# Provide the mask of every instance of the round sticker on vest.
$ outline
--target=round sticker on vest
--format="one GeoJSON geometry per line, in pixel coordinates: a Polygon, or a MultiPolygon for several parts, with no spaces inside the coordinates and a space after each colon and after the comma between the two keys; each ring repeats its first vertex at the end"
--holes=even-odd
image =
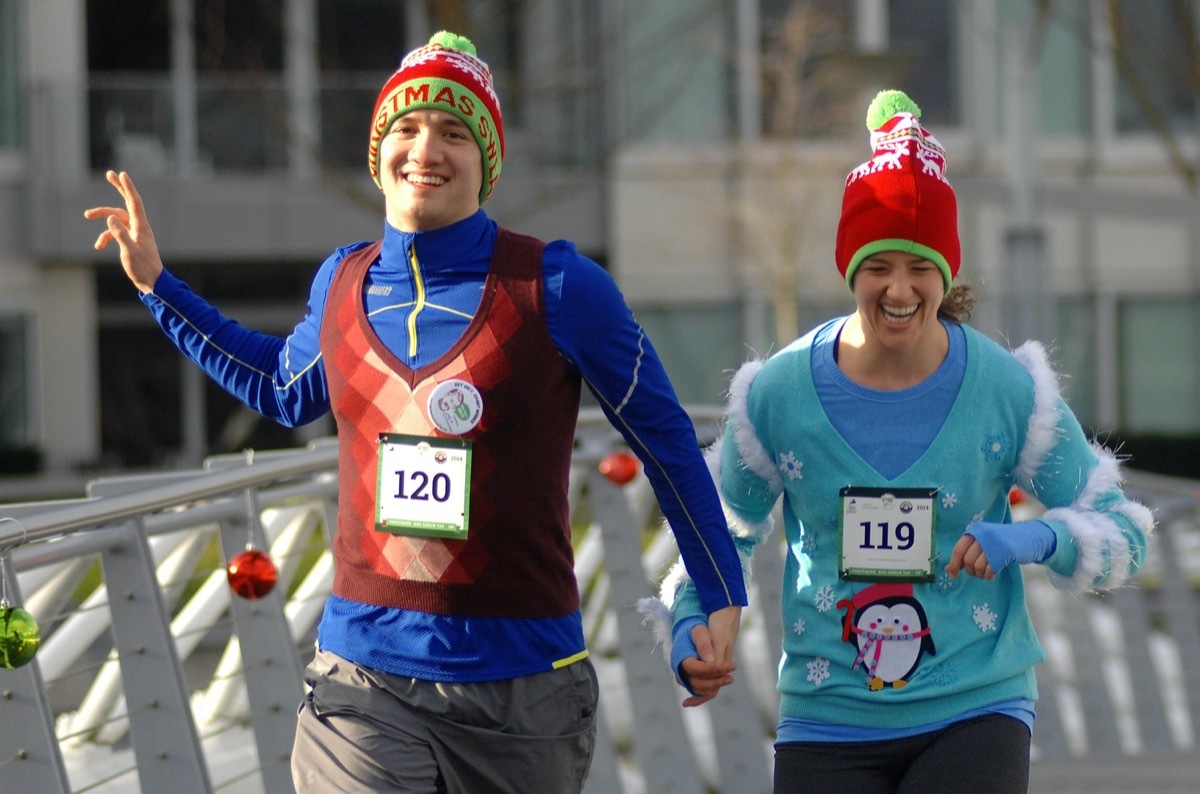
{"type": "Polygon", "coordinates": [[[427,407],[429,418],[438,429],[448,434],[459,435],[469,432],[477,426],[482,416],[482,396],[476,387],[465,381],[456,379],[440,383],[431,393],[427,407]]]}

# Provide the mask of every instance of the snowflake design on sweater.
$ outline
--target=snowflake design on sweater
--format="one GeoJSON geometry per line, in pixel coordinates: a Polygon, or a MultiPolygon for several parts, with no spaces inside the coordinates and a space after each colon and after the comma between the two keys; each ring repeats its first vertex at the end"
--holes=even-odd
{"type": "Polygon", "coordinates": [[[951,509],[956,506],[958,499],[956,494],[947,492],[942,496],[941,503],[943,508],[947,509],[951,509]]]}
{"type": "Polygon", "coordinates": [[[813,600],[814,605],[819,612],[824,613],[830,610],[835,605],[836,597],[834,591],[833,586],[828,584],[819,588],[813,600]]]}
{"type": "Polygon", "coordinates": [[[943,567],[937,571],[934,581],[931,585],[934,590],[943,595],[947,594],[957,583],[957,580],[950,575],[943,567]]]}
{"type": "Polygon", "coordinates": [[[806,555],[811,557],[815,553],[817,546],[817,538],[815,532],[808,531],[804,533],[801,542],[801,551],[806,555]]]}
{"type": "Polygon", "coordinates": [[[829,666],[830,668],[830,660],[819,657],[816,657],[805,665],[808,671],[806,680],[812,683],[816,686],[819,686],[830,677],[829,666]]]}
{"type": "Polygon", "coordinates": [[[802,635],[806,629],[806,622],[801,618],[795,621],[792,628],[794,633],[798,636],[802,635]]]}
{"type": "Polygon", "coordinates": [[[959,673],[956,666],[953,662],[937,664],[930,672],[930,679],[936,686],[948,686],[956,683],[959,679],[959,673]]]}
{"type": "Polygon", "coordinates": [[[1008,445],[1007,438],[1001,435],[993,435],[988,437],[982,448],[982,450],[988,460],[999,460],[1002,456],[1008,445]]]}
{"type": "Polygon", "coordinates": [[[998,616],[991,610],[989,604],[985,602],[981,605],[976,605],[972,607],[973,619],[981,632],[986,633],[997,630],[997,620],[998,616]]]}
{"type": "Polygon", "coordinates": [[[780,455],[779,462],[779,466],[782,472],[789,480],[793,481],[803,479],[802,471],[803,467],[803,463],[799,460],[793,452],[789,451],[780,455]]]}

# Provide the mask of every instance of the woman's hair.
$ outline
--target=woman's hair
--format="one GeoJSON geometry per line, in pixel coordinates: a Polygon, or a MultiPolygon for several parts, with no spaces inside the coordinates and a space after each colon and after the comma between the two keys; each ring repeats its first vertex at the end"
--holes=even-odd
{"type": "Polygon", "coordinates": [[[976,298],[973,288],[968,284],[955,284],[944,298],[938,309],[938,317],[958,324],[966,323],[969,319],[976,302],[976,298]]]}

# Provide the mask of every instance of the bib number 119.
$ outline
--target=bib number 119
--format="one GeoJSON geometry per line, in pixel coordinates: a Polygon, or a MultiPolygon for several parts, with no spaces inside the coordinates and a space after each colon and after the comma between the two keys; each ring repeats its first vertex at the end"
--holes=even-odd
{"type": "Polygon", "coordinates": [[[859,548],[867,550],[894,550],[905,551],[912,548],[916,537],[914,525],[906,521],[899,522],[893,529],[890,522],[884,521],[879,522],[863,521],[858,524],[863,532],[863,542],[859,544],[859,548]]]}

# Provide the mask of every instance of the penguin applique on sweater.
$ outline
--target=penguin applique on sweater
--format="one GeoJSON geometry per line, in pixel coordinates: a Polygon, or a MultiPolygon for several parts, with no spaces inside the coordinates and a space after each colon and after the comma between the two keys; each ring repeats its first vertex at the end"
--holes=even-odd
{"type": "Polygon", "coordinates": [[[907,685],[926,651],[933,656],[936,652],[924,608],[914,596],[912,585],[904,583],[883,583],[870,585],[850,599],[838,601],[838,608],[847,610],[843,625],[842,640],[856,645],[859,651],[853,669],[866,668],[868,688],[875,692],[886,687],[900,689],[907,685]]]}

